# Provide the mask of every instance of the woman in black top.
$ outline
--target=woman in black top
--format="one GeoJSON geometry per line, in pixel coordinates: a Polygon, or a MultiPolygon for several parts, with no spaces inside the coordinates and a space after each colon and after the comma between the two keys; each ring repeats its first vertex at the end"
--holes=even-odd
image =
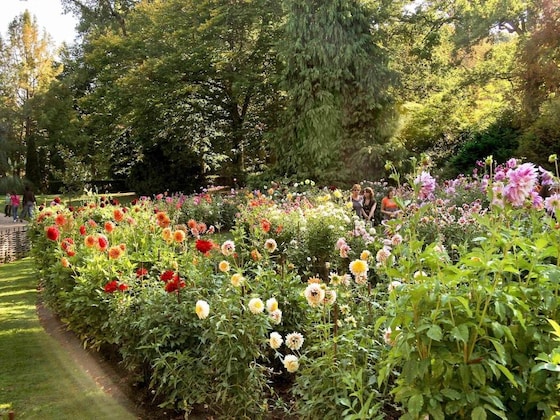
{"type": "Polygon", "coordinates": [[[372,188],[368,187],[364,189],[364,193],[362,205],[362,212],[361,216],[368,222],[373,222],[377,203],[376,203],[373,192],[372,188]]]}

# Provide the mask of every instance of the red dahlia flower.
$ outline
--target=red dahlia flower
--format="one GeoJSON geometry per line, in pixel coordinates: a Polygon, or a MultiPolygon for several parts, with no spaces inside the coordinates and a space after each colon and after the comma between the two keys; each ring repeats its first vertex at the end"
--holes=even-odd
{"type": "Polygon", "coordinates": [[[112,280],[112,281],[107,283],[104,287],[104,291],[107,293],[111,293],[115,292],[118,288],[118,281],[116,280],[112,280]]]}
{"type": "Polygon", "coordinates": [[[210,241],[200,239],[196,241],[196,245],[195,245],[197,250],[204,254],[208,253],[213,247],[213,243],[210,241]]]}
{"type": "Polygon", "coordinates": [[[160,279],[166,283],[173,278],[174,274],[174,271],[170,270],[168,270],[166,271],[160,275],[160,279]]]}
{"type": "Polygon", "coordinates": [[[171,280],[167,282],[165,286],[165,290],[169,293],[177,291],[181,288],[185,288],[185,281],[181,280],[178,274],[176,274],[171,280]]]}
{"type": "Polygon", "coordinates": [[[120,209],[114,209],[113,214],[115,221],[120,222],[124,219],[124,212],[120,209]]]}
{"type": "Polygon", "coordinates": [[[70,246],[74,244],[74,242],[73,238],[69,237],[65,238],[61,241],[61,248],[66,251],[70,246]]]}
{"type": "Polygon", "coordinates": [[[97,239],[97,246],[100,251],[105,251],[108,245],[108,241],[107,237],[103,235],[99,235],[97,239]]]}
{"type": "Polygon", "coordinates": [[[144,267],[143,267],[136,269],[136,276],[138,277],[142,277],[147,275],[148,274],[148,270],[144,267]]]}
{"type": "Polygon", "coordinates": [[[46,230],[46,234],[48,239],[53,241],[57,241],[60,235],[60,233],[57,227],[55,226],[49,226],[46,230]]]}
{"type": "Polygon", "coordinates": [[[271,227],[271,223],[266,219],[262,219],[260,223],[261,223],[261,226],[264,232],[267,233],[269,232],[271,227]]]}

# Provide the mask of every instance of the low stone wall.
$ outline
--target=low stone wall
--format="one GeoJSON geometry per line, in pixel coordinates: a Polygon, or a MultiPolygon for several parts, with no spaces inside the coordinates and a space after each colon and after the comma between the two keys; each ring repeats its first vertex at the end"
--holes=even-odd
{"type": "Polygon", "coordinates": [[[26,256],[30,249],[30,242],[27,236],[27,226],[15,226],[0,229],[0,264],[16,260],[26,256]]]}

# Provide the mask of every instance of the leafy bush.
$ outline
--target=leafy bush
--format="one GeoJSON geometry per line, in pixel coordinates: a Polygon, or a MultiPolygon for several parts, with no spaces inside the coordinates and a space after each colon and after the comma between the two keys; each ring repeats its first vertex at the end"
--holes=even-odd
{"type": "Polygon", "coordinates": [[[505,418],[551,417],[558,409],[557,344],[551,335],[551,320],[558,319],[560,284],[560,230],[554,215],[560,208],[558,196],[538,200],[534,188],[538,173],[534,166],[510,160],[489,177],[459,178],[440,187],[425,169],[398,192],[405,209],[401,217],[372,227],[352,216],[342,192],[318,189],[309,183],[293,189],[185,196],[161,194],[122,206],[113,200],[97,197],[72,208],[56,202],[40,211],[30,228],[34,256],[41,278],[46,302],[60,313],[89,346],[116,345],[126,366],[151,388],[159,405],[189,411],[204,403],[216,418],[264,418],[274,409],[299,418],[382,418],[385,406],[394,402],[406,418],[492,417],[505,418]],[[229,225],[227,234],[216,237],[216,232],[229,225]]]}

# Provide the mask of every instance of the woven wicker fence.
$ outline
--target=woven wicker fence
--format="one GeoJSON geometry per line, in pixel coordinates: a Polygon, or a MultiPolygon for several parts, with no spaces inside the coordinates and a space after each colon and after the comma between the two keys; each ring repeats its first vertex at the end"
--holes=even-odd
{"type": "Polygon", "coordinates": [[[30,249],[30,243],[27,237],[27,228],[24,226],[19,226],[0,229],[0,264],[12,261],[25,257],[30,249]]]}

